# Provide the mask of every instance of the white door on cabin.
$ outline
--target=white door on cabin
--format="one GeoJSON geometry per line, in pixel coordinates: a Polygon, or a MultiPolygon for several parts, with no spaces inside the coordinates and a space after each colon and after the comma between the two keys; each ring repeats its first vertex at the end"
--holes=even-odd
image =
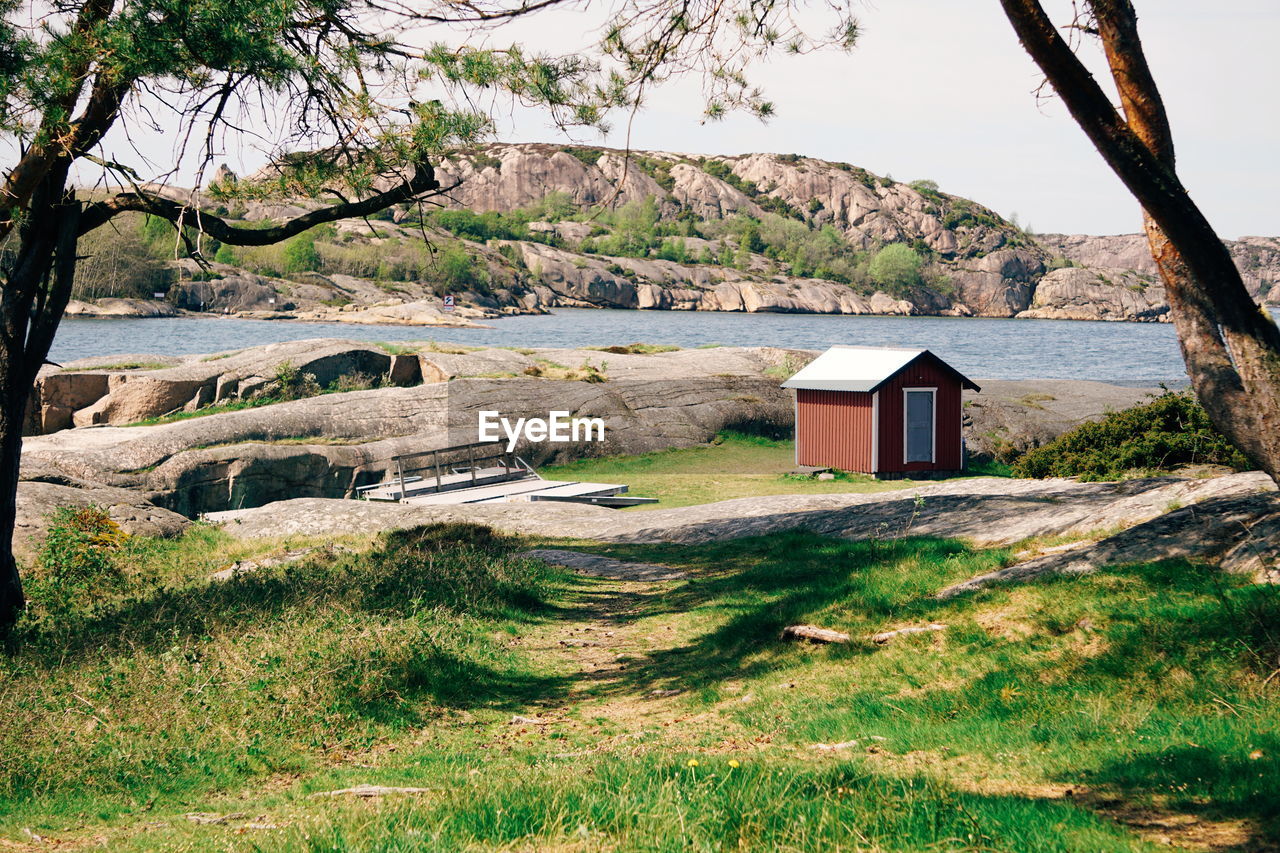
{"type": "Polygon", "coordinates": [[[905,393],[905,462],[934,462],[934,415],[935,393],[933,389],[921,390],[907,389],[905,393]]]}

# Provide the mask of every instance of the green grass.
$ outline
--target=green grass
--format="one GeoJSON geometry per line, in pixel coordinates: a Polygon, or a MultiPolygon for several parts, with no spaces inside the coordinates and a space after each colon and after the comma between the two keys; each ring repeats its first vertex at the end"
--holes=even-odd
{"type": "MultiPolygon", "coordinates": [[[[289,393],[240,398],[204,406],[190,411],[184,410],[140,420],[126,425],[131,427],[162,425],[195,418],[260,407],[312,397],[377,387],[382,378],[358,374],[343,376],[326,387],[316,389],[313,384],[312,391],[296,390],[289,393]]],[[[300,441],[294,443],[349,443],[342,440],[317,439],[313,441],[300,441]]],[[[277,441],[259,443],[290,443],[293,439],[284,439],[277,441]]]]}
{"type": "Polygon", "coordinates": [[[998,460],[977,460],[969,459],[967,467],[967,473],[972,476],[1013,477],[1014,475],[1012,466],[998,460]]]}
{"type": "Polygon", "coordinates": [[[867,475],[840,473],[835,480],[821,481],[809,476],[796,476],[794,444],[789,440],[777,440],[726,431],[713,444],[657,451],[643,454],[578,460],[567,464],[546,466],[538,470],[546,479],[626,483],[631,495],[660,498],[660,503],[637,508],[641,510],[692,505],[735,498],[782,494],[814,494],[887,491],[917,485],[911,480],[881,481],[867,475]]]}
{"type": "Polygon", "coordinates": [[[0,839],[25,840],[23,830],[67,841],[102,839],[113,850],[814,850],[1117,851],[1168,849],[1150,841],[1166,833],[1177,846],[1196,838],[1259,850],[1280,843],[1280,700],[1271,674],[1280,647],[1280,591],[1183,562],[1131,567],[935,600],[938,587],[1007,564],[1010,553],[929,538],[855,543],[796,532],[716,544],[576,546],[622,558],[658,561],[689,570],[687,581],[631,585],[552,572],[513,556],[511,543],[473,527],[449,526],[349,544],[353,553],[316,553],[301,564],[210,584],[208,571],[287,543],[244,544],[200,525],[181,540],[128,542],[129,584],[80,617],[57,623],[28,622],[21,656],[0,663],[0,719],[23,721],[0,729],[0,839]],[[799,646],[778,641],[780,627],[801,622],[836,628],[854,637],[847,646],[799,646]],[[365,783],[426,788],[427,793],[368,802],[310,795],[365,783]],[[873,632],[931,620],[950,628],[877,646],[866,638],[873,632]],[[194,811],[238,816],[198,826],[183,816],[194,811]],[[812,746],[849,741],[852,748],[823,753],[812,746]]]}
{"type": "Polygon", "coordinates": [[[321,767],[334,756],[410,732],[453,706],[505,705],[542,683],[542,675],[502,641],[535,615],[556,573],[543,564],[510,557],[509,545],[462,524],[422,535],[415,532],[387,536],[365,554],[320,554],[290,568],[244,574],[231,581],[209,581],[206,574],[237,550],[225,535],[202,527],[178,543],[139,542],[126,556],[130,578],[116,594],[63,619],[45,616],[39,599],[21,632],[22,654],[0,664],[0,718],[24,723],[0,728],[0,823],[45,826],[52,816],[111,821],[157,807],[178,808],[188,798],[234,788],[266,773],[294,773],[321,767]],[[190,574],[175,578],[175,561],[190,574]],[[437,536],[453,543],[444,551],[437,536]]]}

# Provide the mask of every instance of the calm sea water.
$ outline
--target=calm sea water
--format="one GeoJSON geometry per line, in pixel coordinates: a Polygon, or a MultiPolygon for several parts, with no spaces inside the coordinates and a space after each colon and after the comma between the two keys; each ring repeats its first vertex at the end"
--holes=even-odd
{"type": "Polygon", "coordinates": [[[290,340],[331,337],[371,341],[435,340],[480,346],[543,347],[601,346],[639,342],[693,347],[712,344],[820,349],[835,344],[926,346],[969,376],[984,378],[1063,378],[1138,381],[1180,381],[1186,377],[1173,328],[1166,324],[1154,324],[964,318],[906,317],[560,309],[549,315],[511,317],[492,321],[492,329],[454,329],[265,321],[218,318],[109,319],[66,319],[60,328],[49,359],[56,362],[88,357],[149,353],[168,354],[208,353],[290,340]]]}

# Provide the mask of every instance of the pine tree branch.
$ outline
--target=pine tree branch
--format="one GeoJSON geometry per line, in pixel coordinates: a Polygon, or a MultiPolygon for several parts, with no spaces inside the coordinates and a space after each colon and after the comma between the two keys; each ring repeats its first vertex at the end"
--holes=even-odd
{"type": "Polygon", "coordinates": [[[256,229],[231,225],[223,218],[142,190],[118,194],[108,199],[89,206],[81,219],[80,235],[105,224],[119,214],[130,211],[141,212],[194,228],[223,243],[240,246],[263,246],[281,242],[318,225],[344,219],[366,217],[397,204],[447,192],[453,187],[441,188],[431,165],[421,164],[416,167],[413,178],[389,190],[359,201],[341,203],[309,212],[270,228],[256,229]]]}

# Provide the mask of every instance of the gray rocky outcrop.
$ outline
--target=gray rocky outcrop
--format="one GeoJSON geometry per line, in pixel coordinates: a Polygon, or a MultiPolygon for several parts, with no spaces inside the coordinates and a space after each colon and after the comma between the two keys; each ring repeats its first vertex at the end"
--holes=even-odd
{"type": "MultiPolygon", "coordinates": [[[[1158,271],[1143,233],[1104,236],[1048,234],[1036,236],[1037,241],[1051,254],[1090,269],[1122,271],[1139,280],[1158,281],[1158,271]]],[[[1275,304],[1280,298],[1280,250],[1280,237],[1245,236],[1237,240],[1224,241],[1239,269],[1247,289],[1260,302],[1275,304]]]]}
{"type": "Polygon", "coordinates": [[[982,316],[1009,317],[1025,310],[1031,301],[1036,282],[1043,270],[1043,262],[1037,253],[1024,249],[1002,249],[983,256],[958,262],[948,270],[947,274],[959,300],[973,313],[982,316]]]}
{"type": "Polygon", "coordinates": [[[1052,271],[1043,277],[1036,286],[1031,306],[1016,315],[1021,318],[1082,320],[1169,321],[1169,308],[1164,287],[1157,275],[1129,270],[1097,267],[1069,267],[1052,271]]]}
{"type": "Polygon", "coordinates": [[[73,426],[132,423],[178,411],[249,398],[256,394],[270,391],[283,372],[312,376],[317,386],[325,387],[344,379],[393,384],[414,384],[422,378],[416,357],[396,356],[366,344],[336,339],[312,339],[255,347],[248,350],[177,359],[154,356],[123,357],[92,360],[44,369],[37,381],[28,420],[28,433],[47,433],[73,426]],[[129,364],[144,364],[144,368],[129,368],[129,364]]]}
{"type": "Polygon", "coordinates": [[[14,535],[14,551],[21,557],[29,559],[42,543],[47,530],[49,517],[60,507],[102,506],[126,534],[167,537],[181,533],[190,523],[189,519],[175,512],[156,506],[136,491],[97,485],[76,485],[38,481],[23,481],[19,486],[16,504],[17,517],[14,535]]]}
{"type": "Polygon", "coordinates": [[[1280,531],[1280,497],[1272,491],[1206,499],[1191,506],[1177,508],[1098,541],[1087,540],[944,588],[937,595],[947,598],[1002,583],[1022,582],[1049,575],[1091,574],[1106,567],[1177,559],[1214,560],[1226,571],[1248,575],[1260,582],[1280,582],[1280,541],[1274,535],[1280,531]]]}
{"type": "Polygon", "coordinates": [[[710,542],[801,529],[827,535],[858,539],[928,535],[966,539],[980,546],[1005,546],[1033,537],[1082,536],[1102,530],[1140,525],[1165,516],[1177,507],[1214,506],[1222,500],[1276,500],[1274,483],[1258,471],[1206,479],[1153,478],[1112,483],[1083,483],[1067,480],[1015,480],[987,478],[954,481],[872,494],[781,495],[738,499],[708,504],[623,514],[596,507],[544,507],[540,503],[434,507],[313,499],[277,503],[254,509],[215,514],[212,519],[240,538],[336,534],[398,528],[436,520],[472,520],[517,533],[635,543],[710,542]]]}
{"type": "MultiPolygon", "coordinates": [[[[494,410],[510,418],[545,417],[552,408],[606,421],[605,443],[518,446],[533,464],[597,454],[632,453],[705,442],[726,428],[783,434],[791,427],[792,399],[766,371],[788,359],[799,365],[808,354],[769,349],[722,349],[623,355],[581,350],[489,351],[473,359],[464,354],[427,352],[413,357],[432,381],[422,385],[337,393],[150,426],[73,429],[26,440],[23,470],[47,480],[79,481],[133,489],[164,506],[189,515],[305,495],[340,496],[390,475],[396,455],[476,441],[479,410],[494,410]],[[569,376],[589,377],[597,381],[572,381],[569,376]],[[595,371],[572,372],[590,364],[595,371]]],[[[202,370],[213,362],[198,361],[163,371],[169,379],[144,385],[147,401],[164,392],[180,397],[192,389],[184,382],[210,382],[203,372],[190,379],[181,370],[202,370]]],[[[273,345],[221,359],[230,369],[211,384],[214,389],[288,351],[273,345]]],[[[324,357],[372,352],[384,367],[388,355],[332,341],[327,348],[311,340],[311,369],[322,370],[324,357]]]]}
{"type": "Polygon", "coordinates": [[[130,298],[106,297],[92,301],[70,300],[66,306],[65,315],[69,317],[122,318],[148,318],[177,316],[179,312],[173,305],[165,301],[130,298]]]}

